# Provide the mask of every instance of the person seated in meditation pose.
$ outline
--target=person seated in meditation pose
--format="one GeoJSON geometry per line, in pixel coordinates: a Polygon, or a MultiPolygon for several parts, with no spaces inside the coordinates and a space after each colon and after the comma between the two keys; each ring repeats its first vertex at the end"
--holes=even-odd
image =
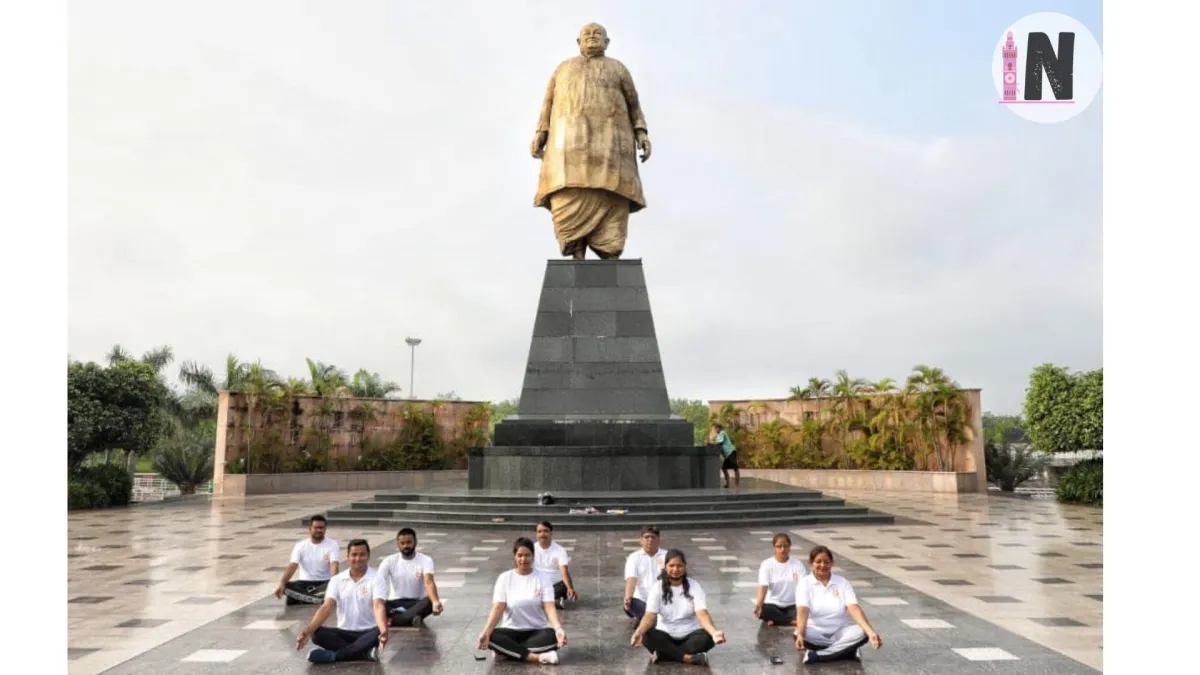
{"type": "Polygon", "coordinates": [[[626,615],[640,621],[646,610],[646,602],[657,586],[660,573],[665,563],[665,550],[660,548],[660,530],[652,525],[647,525],[641,531],[640,542],[641,548],[629,554],[625,564],[625,584],[623,605],[626,615]]]}
{"type": "Polygon", "coordinates": [[[309,537],[298,542],[293,548],[290,561],[275,591],[277,599],[286,595],[286,605],[305,604],[320,605],[323,601],[327,585],[331,577],[339,573],[340,557],[339,545],[337,541],[325,537],[327,523],[324,516],[317,514],[312,517],[309,524],[309,537]],[[296,581],[290,580],[299,572],[296,581]]]}
{"type": "Polygon", "coordinates": [[[534,563],[535,569],[545,575],[553,585],[555,602],[558,609],[564,609],[564,600],[569,599],[573,601],[579,600],[568,569],[570,559],[568,553],[563,546],[553,541],[553,527],[549,521],[543,520],[536,525],[537,544],[534,563]]]}
{"type": "Polygon", "coordinates": [[[369,565],[370,551],[368,542],[362,539],[354,539],[349,542],[347,552],[349,568],[333,577],[329,582],[323,602],[306,627],[297,637],[296,648],[299,652],[310,639],[318,648],[311,651],[307,659],[315,664],[357,660],[378,661],[378,651],[386,645],[388,638],[388,626],[385,607],[386,585],[369,565]],[[336,607],[336,628],[327,627],[322,624],[336,607]]]}
{"type": "Polygon", "coordinates": [[[405,527],[399,530],[397,537],[398,552],[385,558],[377,570],[389,599],[385,603],[391,626],[404,627],[421,627],[428,616],[441,614],[443,608],[434,578],[434,563],[428,555],[416,551],[417,537],[413,529],[405,527]]]}
{"type": "Polygon", "coordinates": [[[754,615],[768,626],[783,626],[794,625],[796,618],[796,594],[799,583],[809,573],[803,562],[790,555],[791,547],[790,535],[780,533],[773,536],[774,555],[761,563],[758,573],[759,588],[755,602],[754,615]]]}
{"type": "Polygon", "coordinates": [[[803,663],[813,663],[860,658],[859,649],[869,641],[876,650],[881,647],[881,638],[868,621],[857,600],[854,590],[846,579],[832,572],[833,555],[829,548],[819,545],[811,550],[809,556],[810,574],[802,579],[796,593],[797,611],[795,634],[797,649],[804,652],[803,663]]]}
{"type": "Polygon", "coordinates": [[[545,576],[534,569],[535,544],[527,537],[519,537],[513,545],[514,568],[499,575],[493,589],[493,605],[484,628],[478,639],[478,650],[490,649],[496,653],[517,661],[547,664],[558,664],[557,650],[567,644],[567,638],[559,620],[555,603],[553,586],[545,576]]]}
{"type": "Polygon", "coordinates": [[[724,633],[716,628],[707,609],[706,596],[699,582],[688,578],[686,558],[681,550],[673,549],[666,553],[664,570],[661,575],[661,583],[648,598],[644,615],[631,638],[631,645],[635,647],[641,645],[651,652],[651,662],[666,661],[697,665],[708,664],[707,652],[717,645],[725,642],[724,633]]]}

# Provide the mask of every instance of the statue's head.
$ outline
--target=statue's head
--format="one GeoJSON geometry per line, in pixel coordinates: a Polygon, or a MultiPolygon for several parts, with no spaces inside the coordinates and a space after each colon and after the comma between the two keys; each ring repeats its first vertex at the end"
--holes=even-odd
{"type": "Polygon", "coordinates": [[[609,43],[609,39],[606,30],[602,25],[596,23],[592,23],[583,27],[580,32],[577,42],[579,46],[581,55],[586,57],[603,56],[609,43]]]}

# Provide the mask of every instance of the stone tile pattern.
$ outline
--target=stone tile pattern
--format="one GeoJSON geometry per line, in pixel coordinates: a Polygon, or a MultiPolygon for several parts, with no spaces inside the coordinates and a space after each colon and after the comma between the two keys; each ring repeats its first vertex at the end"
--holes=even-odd
{"type": "MultiPolygon", "coordinates": [[[[886,641],[884,650],[865,652],[863,663],[829,667],[827,672],[902,673],[956,673],[993,672],[1000,658],[1007,673],[1093,673],[1089,667],[955,608],[890,578],[839,556],[838,571],[857,585],[865,611],[886,641]]],[[[517,664],[475,661],[474,643],[489,610],[491,587],[497,574],[511,567],[510,547],[490,541],[497,549],[480,562],[479,547],[495,536],[483,531],[461,531],[442,536],[424,535],[421,546],[443,571],[462,564],[463,558],[471,558],[475,573],[439,574],[447,613],[430,619],[427,630],[397,630],[384,657],[386,669],[445,674],[474,672],[523,673],[529,669],[517,664]]],[[[791,643],[789,629],[765,629],[750,614],[755,569],[771,551],[760,535],[741,530],[664,532],[663,545],[682,547],[689,556],[690,574],[705,584],[715,621],[729,636],[729,643],[713,650],[711,673],[762,673],[768,668],[771,655],[780,655],[791,668],[798,667],[798,656],[791,643]],[[700,551],[700,546],[725,547],[725,551],[700,551]],[[714,539],[719,544],[694,542],[693,538],[714,539]]],[[[264,597],[107,671],[116,675],[172,672],[187,658],[188,672],[255,673],[312,673],[303,653],[294,649],[295,629],[311,616],[312,608],[287,606],[272,597],[264,597]]],[[[619,601],[623,563],[629,538],[621,533],[559,533],[573,546],[573,575],[582,599],[568,606],[563,619],[571,643],[562,653],[562,672],[581,673],[646,672],[646,651],[627,646],[633,623],[620,612],[619,601]]],[[[389,533],[374,537],[373,564],[394,550],[389,533]]],[[[795,551],[801,555],[813,545],[804,531],[794,530],[795,551]]],[[[362,664],[344,664],[328,672],[359,672],[362,664]]]]}

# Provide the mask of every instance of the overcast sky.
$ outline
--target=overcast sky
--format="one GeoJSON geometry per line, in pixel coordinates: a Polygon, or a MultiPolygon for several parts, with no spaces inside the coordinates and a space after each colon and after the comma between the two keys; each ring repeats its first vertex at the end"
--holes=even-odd
{"type": "Polygon", "coordinates": [[[560,61],[573,55],[578,28],[596,20],[610,31],[609,55],[627,64],[638,87],[655,149],[641,170],[649,207],[632,216],[625,258],[643,258],[670,394],[702,399],[785,397],[790,386],[846,368],[854,376],[903,379],[918,362],[941,367],[964,386],[982,387],[985,410],[1017,412],[1031,368],[1046,361],[1084,370],[1102,366],[1101,96],[1085,113],[1063,124],[1036,125],[997,105],[990,68],[994,43],[1009,24],[1035,11],[1062,11],[1086,23],[1103,46],[1098,2],[963,3],[959,0],[804,2],[399,2],[78,0],[70,4],[69,349],[73,358],[98,361],[114,342],[139,352],[160,344],[217,369],[230,352],[295,377],[306,374],[305,357],[381,373],[409,388],[408,336],[418,336],[416,395],[452,390],[470,400],[518,396],[545,262],[558,254],[548,211],[532,208],[539,164],[527,154],[547,79],[560,61]]]}

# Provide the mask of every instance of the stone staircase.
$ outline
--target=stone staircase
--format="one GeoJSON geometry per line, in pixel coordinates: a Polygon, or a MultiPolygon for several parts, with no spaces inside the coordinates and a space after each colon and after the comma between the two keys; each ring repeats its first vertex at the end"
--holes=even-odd
{"type": "Polygon", "coordinates": [[[839,525],[851,523],[892,524],[895,518],[812,490],[771,484],[776,489],[759,485],[739,490],[670,490],[651,495],[644,492],[554,494],[555,504],[538,505],[537,493],[467,491],[430,493],[380,493],[371,498],[326,512],[330,526],[349,527],[421,527],[530,530],[538,520],[550,520],[557,529],[612,531],[638,528],[646,524],[675,529],[715,529],[729,527],[762,527],[839,525]],[[596,513],[570,513],[590,506],[596,513]]]}

